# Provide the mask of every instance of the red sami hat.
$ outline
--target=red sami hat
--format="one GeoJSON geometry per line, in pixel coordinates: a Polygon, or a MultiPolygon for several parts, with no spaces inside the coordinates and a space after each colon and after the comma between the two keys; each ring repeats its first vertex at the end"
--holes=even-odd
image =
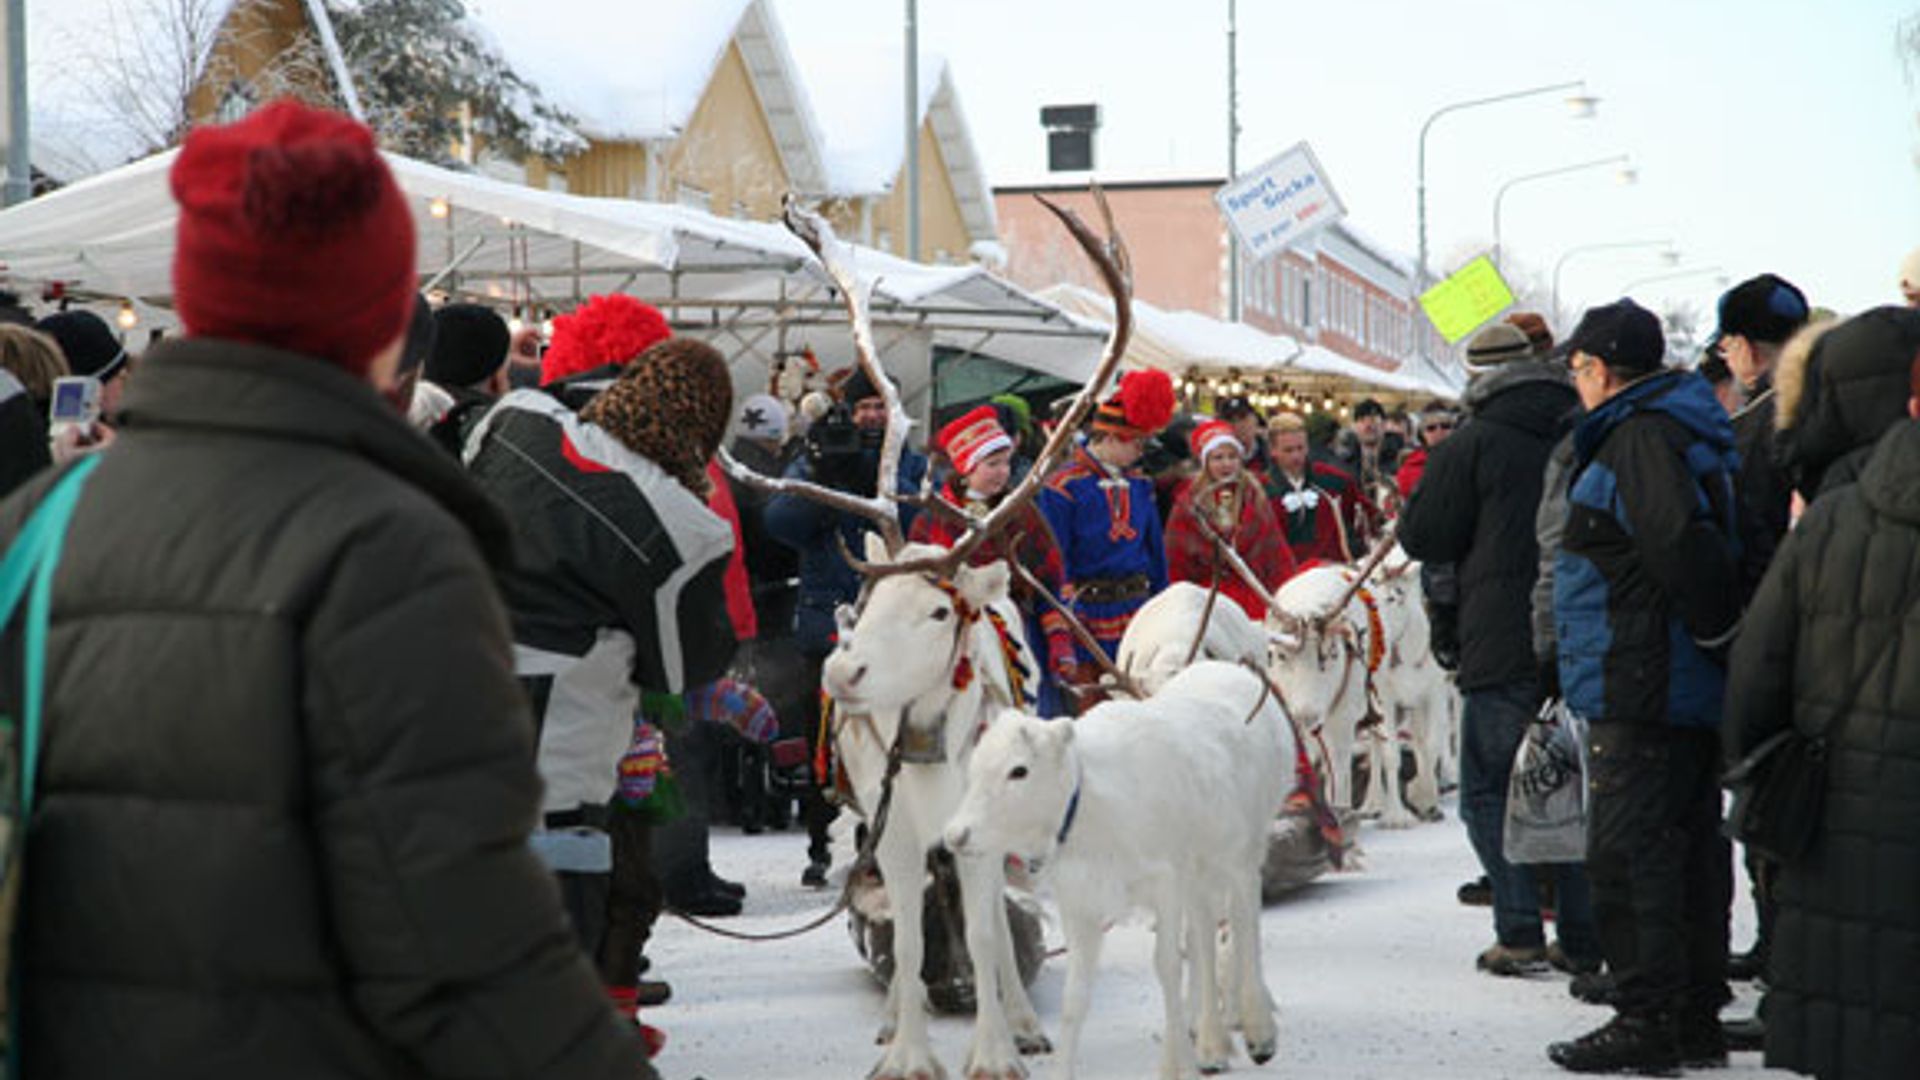
{"type": "Polygon", "coordinates": [[[1195,426],[1189,437],[1189,443],[1197,461],[1204,463],[1211,452],[1223,445],[1230,444],[1244,453],[1245,449],[1241,444],[1232,426],[1222,420],[1209,419],[1195,426]]]}
{"type": "Polygon", "coordinates": [[[180,208],[173,271],[175,307],[189,335],[249,342],[314,356],[358,374],[406,329],[415,301],[415,233],[407,203],[364,124],[292,101],[279,101],[229,125],[200,127],[189,134],[170,172],[171,191],[180,208]]]}
{"type": "Polygon", "coordinates": [[[542,360],[540,382],[542,386],[608,365],[628,365],[652,346],[673,336],[669,323],[657,309],[624,293],[589,297],[576,311],[555,317],[551,343],[542,360]]]}
{"type": "Polygon", "coordinates": [[[981,405],[944,426],[937,435],[937,444],[947,455],[961,475],[970,475],[983,458],[996,451],[1013,446],[1010,436],[999,424],[996,410],[990,405],[981,405]]]}
{"type": "Polygon", "coordinates": [[[1171,377],[1163,371],[1155,369],[1129,371],[1122,379],[1116,393],[1098,406],[1092,424],[1094,430],[1126,438],[1138,439],[1151,435],[1165,427],[1173,417],[1175,398],[1171,377]]]}

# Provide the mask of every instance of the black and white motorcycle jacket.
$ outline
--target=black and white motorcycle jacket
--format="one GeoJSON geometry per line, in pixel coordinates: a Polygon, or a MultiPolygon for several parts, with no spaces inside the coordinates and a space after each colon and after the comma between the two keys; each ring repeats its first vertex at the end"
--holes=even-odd
{"type": "Polygon", "coordinates": [[[537,763],[546,787],[543,807],[550,812],[606,803],[614,790],[618,762],[630,743],[641,689],[678,694],[722,675],[737,645],[726,611],[721,579],[733,546],[732,527],[663,470],[543,391],[519,390],[506,395],[471,432],[463,456],[474,479],[506,512],[515,528],[515,567],[501,582],[512,618],[516,671],[530,687],[541,728],[537,763]]]}

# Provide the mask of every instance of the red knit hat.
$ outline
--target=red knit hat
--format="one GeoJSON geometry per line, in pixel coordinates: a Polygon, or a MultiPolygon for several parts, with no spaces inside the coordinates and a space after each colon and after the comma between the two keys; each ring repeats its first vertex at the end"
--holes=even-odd
{"type": "Polygon", "coordinates": [[[1123,376],[1116,394],[1098,406],[1092,424],[1093,430],[1126,438],[1143,438],[1163,429],[1172,418],[1176,402],[1171,378],[1166,372],[1155,369],[1130,371],[1123,376]]]}
{"type": "Polygon", "coordinates": [[[364,124],[290,100],[270,104],[234,124],[197,128],[189,134],[170,173],[172,194],[181,207],[173,269],[175,307],[189,335],[248,341],[315,356],[357,374],[405,331],[415,298],[415,234],[407,203],[364,124]]]}
{"type": "Polygon", "coordinates": [[[623,293],[591,297],[573,312],[555,317],[551,344],[543,357],[540,382],[545,385],[608,365],[627,365],[652,346],[673,336],[666,318],[656,308],[623,293]]]}
{"type": "Polygon", "coordinates": [[[993,452],[1012,447],[1012,440],[999,423],[997,412],[992,405],[981,405],[944,426],[937,435],[936,443],[947,455],[960,475],[970,475],[981,461],[993,452]]]}
{"type": "Polygon", "coordinates": [[[1189,435],[1189,443],[1196,460],[1204,464],[1209,454],[1223,445],[1231,445],[1244,454],[1245,450],[1231,425],[1218,419],[1208,419],[1196,426],[1189,435]]]}

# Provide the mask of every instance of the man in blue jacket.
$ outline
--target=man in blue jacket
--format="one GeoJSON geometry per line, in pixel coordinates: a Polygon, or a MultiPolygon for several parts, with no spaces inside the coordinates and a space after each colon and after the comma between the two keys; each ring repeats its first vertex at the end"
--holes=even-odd
{"type": "Polygon", "coordinates": [[[1732,887],[1730,846],[1720,833],[1718,732],[1724,686],[1724,653],[1739,624],[1736,456],[1732,428],[1706,381],[1692,372],[1663,369],[1664,341],[1657,317],[1626,299],[1588,311],[1562,350],[1588,414],[1576,429],[1567,521],[1554,581],[1561,683],[1569,706],[1591,723],[1588,874],[1604,952],[1615,977],[1615,1018],[1589,1034],[1548,1047],[1551,1060],[1575,1072],[1656,1071],[1726,1062],[1718,1011],[1727,1000],[1726,953],[1732,887]]]}
{"type": "MultiPolygon", "coordinates": [[[[836,607],[856,601],[862,579],[844,557],[839,543],[855,554],[864,551],[864,535],[874,528],[867,520],[798,495],[780,493],[768,501],[764,516],[765,531],[798,553],[800,586],[793,631],[804,660],[809,685],[818,688],[822,663],[836,646],[836,607]]],[[[863,371],[858,371],[841,386],[842,403],[808,430],[805,453],[793,461],[785,475],[863,496],[874,494],[888,417],[885,400],[863,371]]],[[[828,828],[838,812],[814,791],[802,798],[802,812],[809,830],[809,863],[802,876],[802,885],[823,889],[830,864],[828,828]]],[[[927,467],[926,457],[902,446],[895,491],[903,496],[918,492],[927,467]]],[[[819,712],[816,706],[807,720],[808,742],[817,745],[819,712]]],[[[901,506],[903,535],[911,525],[910,508],[901,506]]]]}

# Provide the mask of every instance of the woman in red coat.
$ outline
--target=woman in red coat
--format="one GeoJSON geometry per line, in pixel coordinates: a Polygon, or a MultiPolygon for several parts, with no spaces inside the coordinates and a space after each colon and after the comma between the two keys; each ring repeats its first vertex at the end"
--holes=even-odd
{"type": "MultiPolygon", "coordinates": [[[[947,424],[936,436],[935,443],[953,465],[953,474],[941,488],[941,499],[971,518],[984,517],[1004,496],[1010,485],[1012,441],[991,405],[982,405],[947,424]]],[[[1063,617],[1015,576],[1011,586],[1012,597],[1023,613],[1030,647],[1045,666],[1036,690],[1040,715],[1050,717],[1069,713],[1055,677],[1074,668],[1074,641],[1063,617]]],[[[983,565],[1012,556],[1057,598],[1064,589],[1064,566],[1057,543],[1042,514],[1030,503],[1017,513],[1005,532],[985,539],[969,556],[969,565],[983,565]]],[[[961,536],[966,526],[953,515],[936,511],[917,514],[909,532],[910,541],[951,547],[961,536]]]]}
{"type": "Polygon", "coordinates": [[[1180,484],[1166,531],[1169,581],[1188,581],[1210,588],[1218,578],[1221,593],[1235,600],[1257,622],[1263,622],[1268,612],[1258,594],[1214,551],[1214,535],[1230,543],[1267,591],[1275,590],[1295,572],[1295,562],[1269,502],[1257,481],[1244,470],[1242,448],[1231,426],[1215,419],[1197,425],[1189,439],[1196,457],[1201,463],[1201,474],[1180,484]]]}

